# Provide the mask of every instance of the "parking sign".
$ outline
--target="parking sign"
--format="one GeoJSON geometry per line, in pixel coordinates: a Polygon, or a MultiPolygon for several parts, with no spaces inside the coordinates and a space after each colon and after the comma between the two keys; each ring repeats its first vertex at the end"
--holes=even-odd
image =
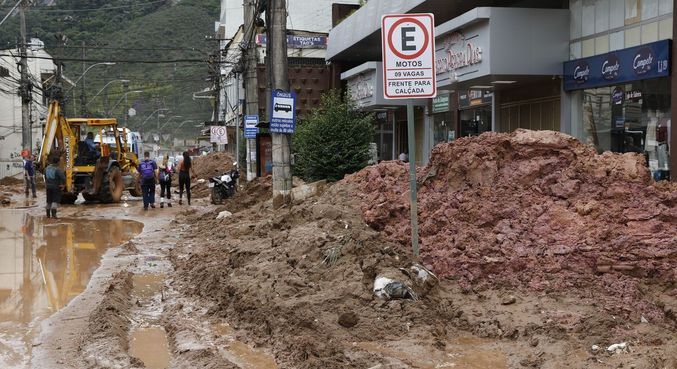
{"type": "Polygon", "coordinates": [[[436,97],[435,62],[434,53],[435,55],[434,18],[433,14],[390,14],[382,16],[382,40],[384,87],[384,98],[391,99],[430,98],[436,97]]]}
{"type": "Polygon", "coordinates": [[[222,144],[228,144],[228,140],[226,127],[224,126],[210,126],[210,141],[211,143],[222,144]]]}

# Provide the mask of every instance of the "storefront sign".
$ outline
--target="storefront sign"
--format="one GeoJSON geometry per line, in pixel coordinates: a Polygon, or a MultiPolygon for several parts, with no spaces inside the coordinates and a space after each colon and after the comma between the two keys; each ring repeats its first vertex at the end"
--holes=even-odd
{"type": "Polygon", "coordinates": [[[671,40],[663,40],[657,42],[587,58],[569,61],[564,63],[564,89],[568,91],[606,86],[638,80],[670,76],[670,58],[671,40]]]}
{"type": "Polygon", "coordinates": [[[625,93],[625,99],[634,101],[637,100],[642,99],[642,91],[640,90],[632,90],[625,93]]]}
{"type": "Polygon", "coordinates": [[[449,111],[449,94],[439,94],[438,96],[432,99],[432,110],[433,114],[437,113],[441,113],[449,111]]]}
{"type": "MultiPolygon", "coordinates": [[[[287,35],[287,42],[288,48],[300,49],[307,48],[327,48],[327,36],[313,36],[291,35],[287,35]]],[[[267,41],[267,36],[264,34],[257,34],[256,39],[256,43],[259,45],[266,45],[267,41]]]]}
{"type": "Polygon", "coordinates": [[[439,74],[456,71],[465,67],[471,66],[482,62],[482,47],[477,44],[477,37],[472,37],[466,40],[466,36],[461,32],[454,32],[442,40],[443,48],[436,53],[436,73],[439,74]]]}
{"type": "Polygon", "coordinates": [[[616,87],[612,92],[612,96],[611,96],[613,104],[615,105],[619,105],[623,103],[624,99],[624,92],[622,88],[620,87],[616,87]]]}
{"type": "Polygon", "coordinates": [[[348,96],[355,102],[358,107],[362,107],[368,104],[374,96],[374,92],[376,85],[376,69],[371,69],[350,78],[347,82],[348,96]]]}
{"type": "Polygon", "coordinates": [[[459,108],[467,108],[480,105],[492,104],[493,92],[486,90],[470,90],[468,91],[459,91],[459,108]]]}

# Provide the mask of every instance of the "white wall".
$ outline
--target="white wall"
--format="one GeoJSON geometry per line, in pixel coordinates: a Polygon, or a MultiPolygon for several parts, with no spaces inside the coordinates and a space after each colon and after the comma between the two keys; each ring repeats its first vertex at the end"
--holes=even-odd
{"type": "MultiPolygon", "coordinates": [[[[358,4],[360,0],[287,0],[288,11],[289,15],[287,25],[287,29],[303,30],[317,32],[328,32],[331,28],[331,3],[358,4]]],[[[240,25],[243,24],[244,15],[243,10],[243,1],[249,0],[221,0],[221,17],[226,29],[225,34],[227,38],[235,33],[240,25]]]]}
{"type": "MultiPolygon", "coordinates": [[[[22,165],[20,155],[21,149],[21,131],[22,123],[21,100],[17,93],[20,76],[16,65],[19,59],[9,56],[0,56],[0,66],[9,69],[10,77],[0,77],[0,126],[0,178],[10,175],[22,173],[22,165]]],[[[51,59],[37,59],[29,57],[36,56],[48,58],[52,57],[41,48],[36,48],[28,50],[28,69],[34,84],[41,84],[41,73],[54,73],[55,65],[51,59]]],[[[46,107],[43,103],[43,97],[39,88],[33,87],[33,100],[30,107],[31,113],[33,143],[34,153],[38,153],[35,149],[41,141],[42,130],[40,118],[46,117],[46,107]]],[[[0,54],[18,54],[16,49],[0,50],[0,54]]]]}

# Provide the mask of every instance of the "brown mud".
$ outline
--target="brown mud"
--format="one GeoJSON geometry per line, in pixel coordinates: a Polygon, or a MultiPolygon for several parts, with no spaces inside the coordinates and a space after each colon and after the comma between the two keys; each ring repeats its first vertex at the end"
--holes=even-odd
{"type": "Polygon", "coordinates": [[[343,368],[472,367],[545,368],[613,368],[626,365],[636,368],[670,368],[677,366],[675,334],[675,185],[652,184],[638,155],[599,155],[574,140],[558,133],[520,131],[511,135],[489,134],[436,148],[430,165],[419,172],[420,220],[424,263],[441,276],[438,286],[420,292],[420,299],[385,301],[374,296],[372,289],[376,275],[399,276],[403,282],[413,282],[397,270],[412,263],[408,242],[407,172],[404,166],[391,162],[372,167],[330,187],[323,195],[293,207],[273,211],[270,202],[261,202],[224,220],[216,220],[217,210],[185,215],[182,241],[169,253],[175,269],[175,289],[206,304],[204,317],[214,324],[230,323],[250,345],[271,349],[280,368],[343,368]],[[607,346],[627,341],[625,352],[606,353],[607,346]],[[462,336],[475,343],[467,346],[457,343],[462,336]]]}

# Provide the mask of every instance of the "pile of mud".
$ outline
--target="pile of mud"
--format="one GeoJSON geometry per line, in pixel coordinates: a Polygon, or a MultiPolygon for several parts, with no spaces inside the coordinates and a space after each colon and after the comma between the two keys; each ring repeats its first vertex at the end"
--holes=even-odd
{"type": "Polygon", "coordinates": [[[230,154],[223,152],[213,152],[206,155],[197,157],[193,161],[193,168],[196,178],[201,179],[207,179],[214,176],[222,174],[232,169],[233,167],[234,158],[230,154]]]}
{"type": "MultiPolygon", "coordinates": [[[[423,261],[441,276],[452,276],[467,290],[486,287],[519,286],[537,290],[559,291],[593,285],[612,298],[612,308],[661,320],[665,314],[659,307],[642,300],[639,285],[642,277],[673,285],[677,280],[675,265],[677,258],[677,186],[673,183],[652,183],[642,155],[605,153],[600,155],[574,138],[558,132],[519,130],[510,134],[487,133],[477,137],[460,139],[453,143],[435,146],[429,164],[417,172],[418,183],[420,242],[423,261]],[[629,303],[639,304],[629,309],[629,303]]],[[[410,245],[408,170],[403,164],[389,162],[367,168],[347,178],[347,182],[357,186],[364,216],[369,225],[386,233],[390,239],[405,245],[410,245]]]]}
{"type": "Polygon", "coordinates": [[[1,179],[0,180],[0,185],[3,186],[7,186],[11,187],[15,186],[19,186],[23,185],[23,181],[24,180],[13,177],[8,176],[1,179]]]}

